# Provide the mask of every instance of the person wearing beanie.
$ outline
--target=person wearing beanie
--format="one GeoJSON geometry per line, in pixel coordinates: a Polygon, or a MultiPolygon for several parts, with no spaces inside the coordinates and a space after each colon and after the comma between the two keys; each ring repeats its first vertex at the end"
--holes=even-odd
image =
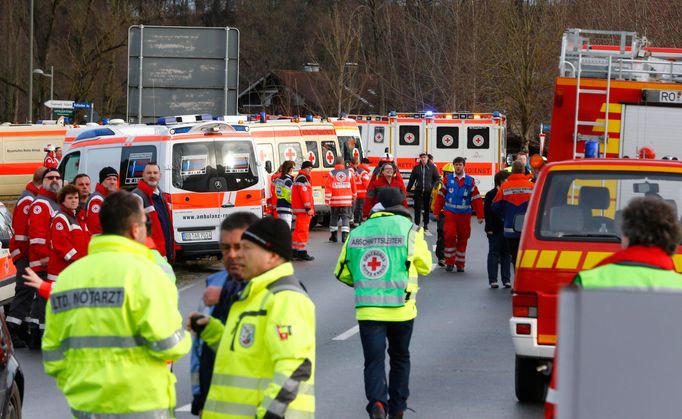
{"type": "Polygon", "coordinates": [[[218,320],[193,311],[188,317],[188,327],[216,351],[213,377],[202,415],[206,419],[225,417],[255,417],[259,418],[314,417],[315,411],[314,383],[315,363],[315,308],[304,287],[294,276],[294,268],[292,262],[292,243],[290,229],[285,221],[267,216],[251,225],[242,235],[241,252],[244,264],[242,275],[247,282],[240,299],[232,304],[225,325],[218,320]],[[240,385],[225,385],[224,377],[239,377],[240,385]]]}
{"type": "Polygon", "coordinates": [[[310,221],[315,214],[314,204],[311,180],[310,174],[313,167],[313,163],[307,160],[302,163],[301,168],[293,183],[292,190],[292,210],[296,218],[295,227],[292,238],[293,254],[293,260],[308,261],[314,260],[313,256],[309,255],[306,248],[309,238],[310,221]]]}
{"type": "Polygon", "coordinates": [[[96,185],[95,190],[90,196],[86,205],[86,223],[90,234],[94,235],[101,234],[102,230],[100,222],[100,210],[105,197],[118,190],[118,172],[113,167],[105,167],[99,171],[99,181],[96,185]]]}
{"type": "Polygon", "coordinates": [[[410,358],[409,347],[416,310],[416,296],[418,289],[418,276],[430,274],[432,257],[424,237],[424,230],[413,224],[409,212],[403,203],[405,195],[397,188],[384,188],[377,192],[377,201],[368,220],[352,231],[344,244],[334,272],[337,279],[355,290],[355,306],[365,361],[364,366],[365,391],[368,402],[366,409],[372,419],[389,417],[396,419],[401,418],[408,405],[410,358]],[[391,368],[389,381],[385,371],[386,340],[388,344],[391,368]]]}

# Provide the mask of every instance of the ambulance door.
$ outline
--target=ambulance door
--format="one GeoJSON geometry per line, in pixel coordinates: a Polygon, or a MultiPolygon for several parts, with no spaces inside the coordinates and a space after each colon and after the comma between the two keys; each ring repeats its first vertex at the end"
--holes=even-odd
{"type": "Polygon", "coordinates": [[[172,205],[175,240],[185,255],[199,249],[217,251],[219,236],[219,226],[222,219],[221,214],[222,197],[221,193],[227,189],[227,180],[218,171],[216,156],[216,145],[214,139],[203,138],[193,139],[189,138],[179,141],[173,141],[171,147],[171,186],[170,190],[172,205]]]}
{"type": "Polygon", "coordinates": [[[430,139],[428,152],[434,156],[434,163],[440,168],[447,163],[451,163],[459,154],[459,150],[461,146],[460,133],[462,130],[459,124],[438,120],[434,120],[429,126],[429,133],[430,139]]]}
{"type": "Polygon", "coordinates": [[[389,148],[389,136],[388,123],[384,122],[372,121],[367,126],[367,144],[364,149],[365,153],[364,155],[370,159],[374,158],[375,164],[380,156],[384,154],[386,149],[389,148]]]}
{"type": "Polygon", "coordinates": [[[493,142],[491,125],[477,124],[475,125],[466,125],[464,136],[462,143],[461,154],[467,159],[466,166],[466,172],[475,178],[480,192],[484,193],[492,188],[494,184],[494,173],[495,147],[493,142]]]}
{"type": "Polygon", "coordinates": [[[396,118],[392,126],[391,151],[394,155],[396,162],[405,182],[407,182],[413,168],[416,164],[419,154],[425,150],[425,120],[420,118],[396,118]]]}
{"type": "Polygon", "coordinates": [[[266,183],[259,172],[254,143],[248,136],[241,138],[227,138],[223,140],[216,140],[216,154],[217,172],[216,176],[223,185],[221,193],[220,214],[221,220],[235,211],[247,211],[262,217],[261,190],[265,188],[266,183]]]}

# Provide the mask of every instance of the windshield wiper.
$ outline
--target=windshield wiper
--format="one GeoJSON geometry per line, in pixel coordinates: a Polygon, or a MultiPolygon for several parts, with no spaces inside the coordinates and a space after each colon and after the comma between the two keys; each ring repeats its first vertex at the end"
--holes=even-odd
{"type": "Polygon", "coordinates": [[[563,234],[559,237],[567,237],[571,238],[576,237],[602,238],[615,238],[620,240],[622,238],[621,237],[615,234],[603,233],[571,233],[569,234],[563,234]]]}

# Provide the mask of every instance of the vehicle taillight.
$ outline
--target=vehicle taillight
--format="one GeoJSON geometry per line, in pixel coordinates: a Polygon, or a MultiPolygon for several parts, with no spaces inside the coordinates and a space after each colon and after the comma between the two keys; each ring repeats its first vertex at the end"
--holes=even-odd
{"type": "Polygon", "coordinates": [[[530,335],[531,333],[531,324],[520,323],[516,325],[516,334],[521,335],[530,335]]]}
{"type": "Polygon", "coordinates": [[[538,299],[536,294],[514,294],[512,298],[513,314],[514,317],[524,317],[537,318],[537,309],[538,299]]]}
{"type": "Polygon", "coordinates": [[[262,213],[263,217],[264,217],[269,214],[267,203],[267,201],[266,194],[264,188],[260,190],[261,201],[262,213]]]}

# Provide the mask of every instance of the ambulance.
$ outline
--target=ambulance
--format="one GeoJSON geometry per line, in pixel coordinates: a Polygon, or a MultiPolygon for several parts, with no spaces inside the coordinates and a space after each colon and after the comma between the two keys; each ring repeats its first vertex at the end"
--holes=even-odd
{"type": "Polygon", "coordinates": [[[0,203],[0,289],[0,305],[8,304],[14,298],[16,281],[16,269],[12,261],[11,255],[8,249],[9,242],[13,234],[11,223],[11,217],[10,213],[4,204],[0,203]]]}
{"type": "Polygon", "coordinates": [[[224,122],[215,121],[198,123],[186,132],[176,134],[174,129],[164,126],[147,126],[123,129],[108,126],[106,133],[101,128],[93,128],[95,132],[83,131],[76,137],[64,154],[60,169],[65,179],[73,179],[77,173],[87,173],[95,182],[102,167],[110,166],[119,169],[121,189],[133,190],[140,179],[145,165],[150,162],[157,162],[161,168],[161,187],[171,210],[177,254],[180,258],[218,254],[219,228],[221,221],[234,211],[249,211],[261,217],[266,204],[267,173],[257,158],[256,144],[247,130],[238,130],[224,122]]]}
{"type": "Polygon", "coordinates": [[[507,136],[506,117],[499,112],[487,113],[460,112],[456,113],[401,113],[391,112],[387,117],[351,115],[362,128],[367,155],[375,164],[383,154],[387,152],[393,155],[404,180],[408,182],[411,171],[416,164],[420,153],[427,153],[433,155],[435,164],[440,168],[447,163],[451,163],[455,157],[463,157],[467,159],[465,171],[476,179],[479,190],[484,191],[492,189],[494,183],[493,178],[495,173],[504,167],[506,155],[506,142],[507,136]]]}
{"type": "Polygon", "coordinates": [[[32,178],[33,173],[37,168],[42,166],[46,155],[44,148],[49,145],[62,147],[68,127],[60,125],[16,124],[2,124],[0,128],[0,196],[17,196],[23,191],[25,186],[32,178]]]}
{"type": "MultiPolygon", "coordinates": [[[[550,163],[544,166],[541,156],[531,157],[531,165],[540,170],[525,218],[521,216],[514,220],[514,229],[521,233],[513,290],[510,330],[515,350],[515,393],[519,401],[543,401],[549,379],[557,338],[558,290],[573,280],[578,272],[591,268],[621,248],[620,220],[623,208],[635,197],[654,196],[666,201],[678,209],[682,209],[682,164],[674,160],[679,153],[678,134],[682,128],[682,61],[682,49],[649,47],[644,39],[631,32],[613,32],[570,29],[563,36],[560,63],[560,74],[556,81],[548,157],[550,163]]],[[[673,259],[676,271],[682,272],[682,247],[678,246],[673,259]]]]}

